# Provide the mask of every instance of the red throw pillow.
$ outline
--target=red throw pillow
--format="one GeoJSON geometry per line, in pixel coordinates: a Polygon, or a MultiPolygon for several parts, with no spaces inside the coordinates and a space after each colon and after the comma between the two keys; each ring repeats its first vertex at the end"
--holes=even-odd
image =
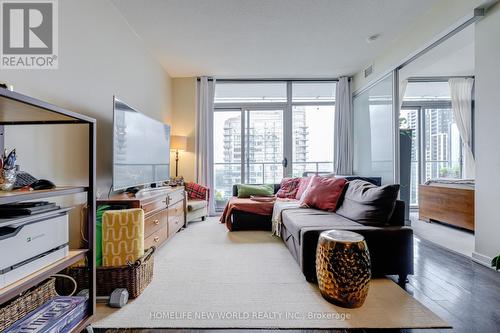
{"type": "Polygon", "coordinates": [[[276,194],[277,197],[282,198],[286,198],[295,199],[297,194],[298,188],[301,178],[285,178],[281,181],[280,188],[276,194]]]}
{"type": "Polygon", "coordinates": [[[311,177],[301,177],[300,180],[298,187],[297,193],[296,194],[295,199],[299,200],[309,184],[311,177]]]}
{"type": "Polygon", "coordinates": [[[312,177],[311,183],[304,199],[304,204],[309,207],[332,212],[336,210],[338,201],[342,194],[343,189],[347,181],[343,178],[333,178],[319,177],[312,177]]]}

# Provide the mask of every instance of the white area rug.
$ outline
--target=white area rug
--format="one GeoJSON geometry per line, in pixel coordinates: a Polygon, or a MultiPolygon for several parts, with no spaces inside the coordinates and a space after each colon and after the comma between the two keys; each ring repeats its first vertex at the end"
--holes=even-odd
{"type": "Polygon", "coordinates": [[[132,301],[122,309],[116,310],[104,306],[98,306],[98,321],[92,326],[102,328],[414,328],[449,327],[446,323],[414,299],[392,281],[385,279],[372,280],[368,297],[364,305],[357,309],[346,309],[332,305],[323,299],[316,284],[307,283],[297,264],[280,239],[271,236],[269,232],[229,232],[214,217],[204,222],[191,223],[187,229],[180,232],[155,254],[155,275],[153,281],[140,297],[132,301]]]}

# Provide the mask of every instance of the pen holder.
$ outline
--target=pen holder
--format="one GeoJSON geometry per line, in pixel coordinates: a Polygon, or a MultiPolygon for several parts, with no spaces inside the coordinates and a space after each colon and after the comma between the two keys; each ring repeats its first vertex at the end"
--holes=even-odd
{"type": "Polygon", "coordinates": [[[3,169],[5,170],[2,170],[2,182],[0,186],[3,191],[8,191],[12,190],[16,180],[16,171],[15,169],[11,169],[7,170],[3,169]]]}

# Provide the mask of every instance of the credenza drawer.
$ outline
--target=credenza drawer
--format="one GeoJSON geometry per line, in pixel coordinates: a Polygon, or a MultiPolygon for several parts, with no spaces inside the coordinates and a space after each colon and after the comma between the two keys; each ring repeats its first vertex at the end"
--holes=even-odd
{"type": "Polygon", "coordinates": [[[174,191],[176,192],[169,193],[168,196],[168,202],[169,206],[173,205],[179,202],[179,201],[183,201],[184,199],[185,192],[183,191],[174,191]]]}
{"type": "Polygon", "coordinates": [[[148,249],[152,246],[154,246],[159,247],[164,241],[168,239],[168,231],[167,227],[163,226],[163,227],[157,230],[147,237],[145,238],[144,243],[144,249],[148,249]]]}
{"type": "Polygon", "coordinates": [[[184,205],[183,201],[176,203],[168,208],[168,236],[170,237],[174,235],[179,229],[181,229],[184,224],[184,205]]]}
{"type": "Polygon", "coordinates": [[[144,222],[144,233],[145,237],[146,237],[150,235],[161,228],[167,228],[168,214],[168,209],[164,209],[147,217],[144,222]]]}
{"type": "Polygon", "coordinates": [[[160,200],[157,200],[142,204],[141,207],[144,211],[145,215],[146,215],[157,212],[157,211],[162,209],[166,207],[167,203],[167,198],[165,197],[160,200]]]}

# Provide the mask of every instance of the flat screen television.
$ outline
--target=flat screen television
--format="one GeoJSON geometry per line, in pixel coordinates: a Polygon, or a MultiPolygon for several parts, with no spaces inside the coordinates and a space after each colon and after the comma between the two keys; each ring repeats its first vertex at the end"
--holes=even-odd
{"type": "Polygon", "coordinates": [[[131,107],[114,96],[113,129],[113,190],[119,190],[162,182],[168,180],[170,176],[170,126],[147,116],[131,107]]]}

